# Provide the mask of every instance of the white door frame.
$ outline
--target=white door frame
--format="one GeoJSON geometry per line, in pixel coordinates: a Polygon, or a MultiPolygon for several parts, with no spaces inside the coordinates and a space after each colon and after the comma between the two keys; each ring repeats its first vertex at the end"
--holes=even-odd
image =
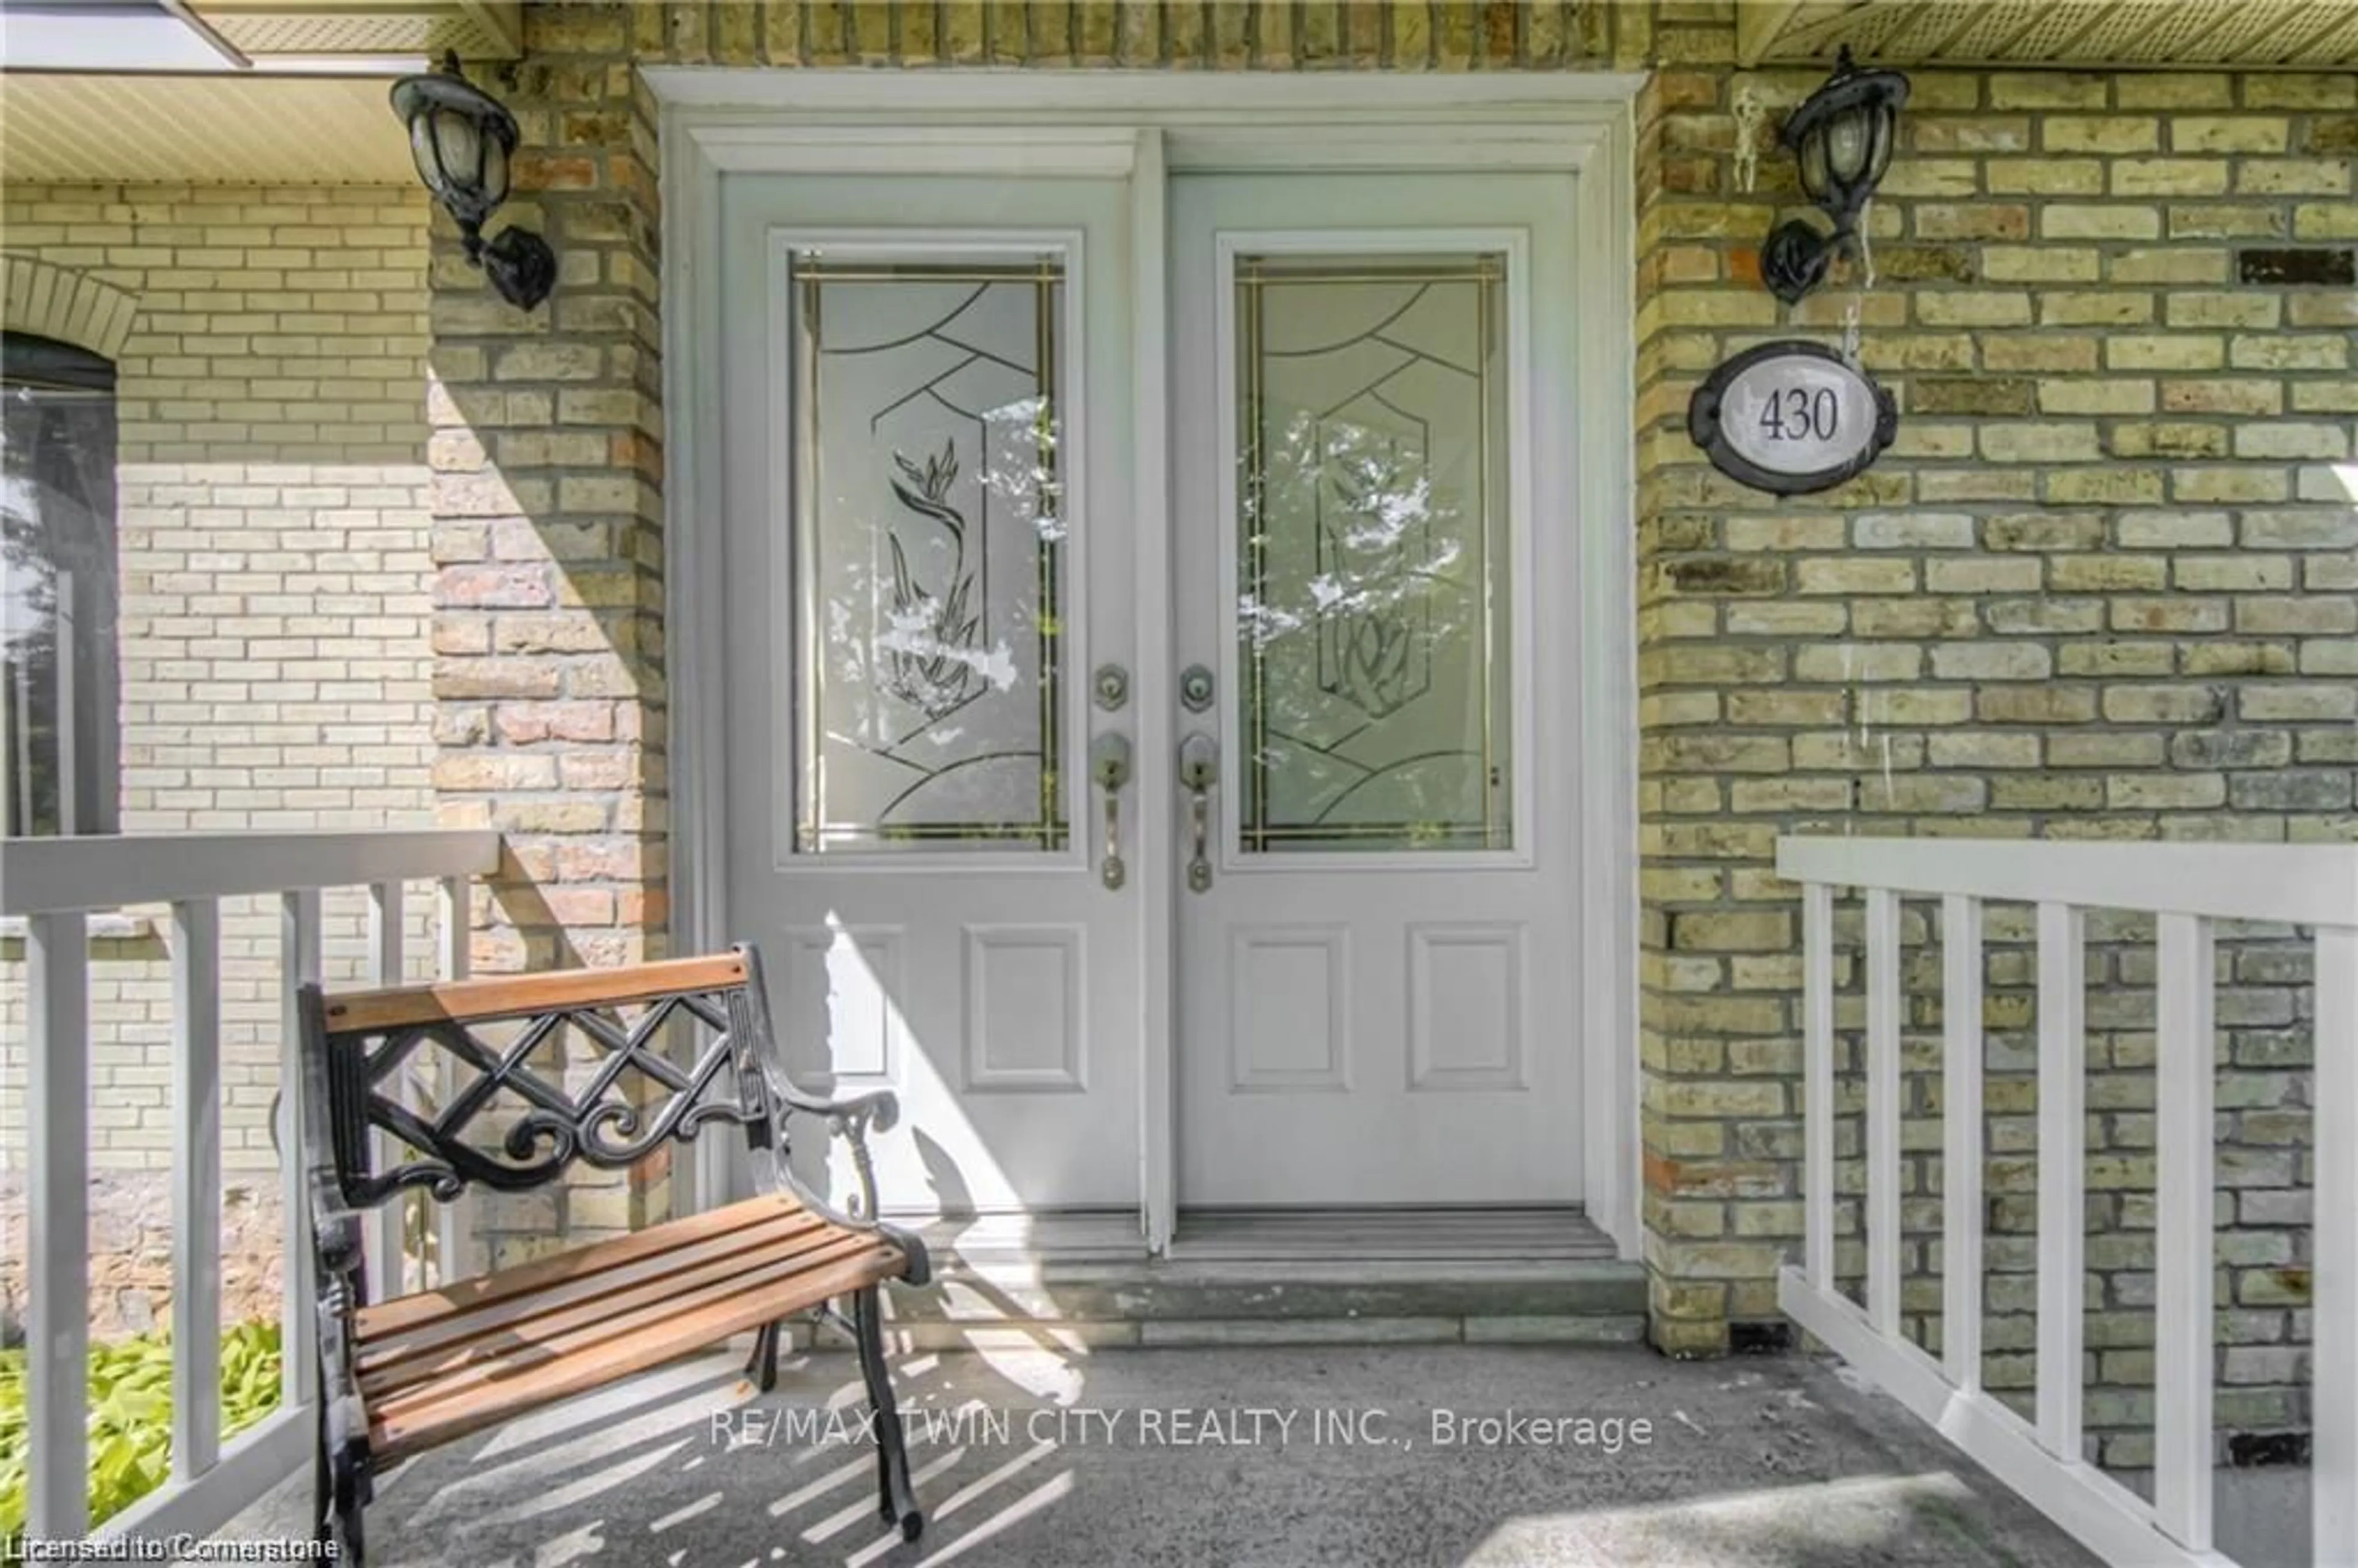
{"type": "MultiPolygon", "coordinates": [[[[1639,1256],[1634,499],[1634,190],[1631,104],[1643,76],[1604,72],[1478,76],[1206,74],[1117,70],[1002,72],[644,67],[640,73],[662,105],[663,312],[666,482],[665,488],[674,912],[678,945],[690,949],[727,940],[722,618],[696,611],[721,600],[719,355],[695,351],[719,341],[719,193],[723,172],[1114,176],[1134,180],[1137,520],[1141,538],[1168,540],[1168,360],[1163,219],[1168,172],[1434,169],[1574,173],[1582,309],[1576,322],[1574,491],[1580,506],[1579,753],[1587,764],[1575,783],[1581,878],[1575,903],[1586,993],[1581,1022],[1585,1204],[1626,1259],[1639,1256]]],[[[1147,1241],[1161,1251],[1175,1215],[1174,1065],[1172,1054],[1174,869],[1168,855],[1139,855],[1134,868],[1143,905],[1141,1185],[1147,1241]]],[[[1174,808],[1170,563],[1141,548],[1135,671],[1139,821],[1170,821],[1174,808]]],[[[726,1152],[707,1140],[695,1166],[697,1197],[720,1191],[726,1152]]]]}

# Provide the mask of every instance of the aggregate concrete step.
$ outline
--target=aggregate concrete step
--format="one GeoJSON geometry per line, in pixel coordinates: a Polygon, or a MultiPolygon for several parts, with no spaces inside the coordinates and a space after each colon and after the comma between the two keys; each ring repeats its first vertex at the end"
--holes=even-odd
{"type": "Polygon", "coordinates": [[[1643,1331],[1646,1287],[1642,1268],[1611,1260],[1532,1264],[1506,1261],[1319,1263],[1150,1261],[1116,1265],[1053,1264],[1031,1271],[959,1261],[943,1270],[929,1288],[892,1292],[892,1321],[918,1342],[938,1346],[961,1343],[971,1326],[1071,1330],[1086,1343],[1158,1345],[1510,1341],[1614,1342],[1639,1338],[1643,1331]]]}
{"type": "Polygon", "coordinates": [[[928,1287],[887,1291],[888,1321],[897,1341],[910,1349],[945,1349],[1044,1340],[1077,1346],[1446,1343],[1628,1343],[1643,1337],[1647,1289],[1642,1265],[1615,1258],[1611,1245],[1575,1215],[1468,1214],[1436,1223],[1432,1213],[1336,1215],[1329,1226],[1298,1212],[1260,1219],[1184,1221],[1169,1256],[1149,1258],[1130,1219],[1013,1223],[939,1222],[925,1227],[936,1276],[928,1287]]]}

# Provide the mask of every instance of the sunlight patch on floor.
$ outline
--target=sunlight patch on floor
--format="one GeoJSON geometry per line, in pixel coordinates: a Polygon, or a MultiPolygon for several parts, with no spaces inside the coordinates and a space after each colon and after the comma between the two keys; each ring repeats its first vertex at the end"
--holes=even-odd
{"type": "Polygon", "coordinates": [[[916,1568],[932,1568],[932,1565],[949,1562],[1010,1529],[1033,1514],[1072,1495],[1077,1482],[1070,1471],[1054,1477],[1016,1500],[994,1517],[979,1524],[955,1541],[924,1558],[916,1568]]]}
{"type": "MultiPolygon", "coordinates": [[[[942,1500],[928,1511],[929,1528],[938,1529],[941,1521],[952,1518],[968,1504],[975,1502],[1057,1450],[1057,1444],[1044,1442],[963,1487],[942,1500]]],[[[845,1568],[864,1568],[894,1549],[898,1541],[889,1535],[852,1554],[846,1561],[845,1568]]]]}
{"type": "Polygon", "coordinates": [[[1891,1550],[1921,1532],[1927,1514],[1964,1514],[1978,1505],[1974,1493],[1953,1473],[1933,1472],[1909,1476],[1870,1476],[1769,1488],[1727,1497],[1519,1518],[1502,1524],[1464,1559],[1466,1567],[1556,1560],[1547,1554],[1575,1540],[1610,1546],[1615,1558],[1646,1561],[1656,1568],[1715,1568],[1738,1560],[1756,1568],[1799,1568],[1857,1553],[1856,1561],[1875,1561],[1868,1553],[1891,1550]]]}
{"type": "MultiPolygon", "coordinates": [[[[855,1480],[873,1476],[875,1468],[873,1458],[863,1452],[859,1457],[850,1460],[770,1504],[767,1510],[773,1517],[781,1518],[855,1480]]],[[[841,1451],[816,1448],[807,1451],[807,1456],[841,1451]]]]}
{"type": "Polygon", "coordinates": [[[1016,1344],[998,1343],[972,1345],[972,1352],[997,1376],[1031,1395],[1057,1406],[1076,1405],[1085,1386],[1086,1373],[1072,1362],[1070,1352],[1044,1347],[1035,1343],[1016,1344]]]}
{"type": "Polygon", "coordinates": [[[514,1522],[562,1513],[591,1510],[598,1500],[687,1451],[691,1439],[683,1440],[634,1455],[564,1484],[538,1491],[519,1500],[501,1506],[484,1507],[480,1499],[468,1515],[471,1520],[482,1523],[514,1522]]]}
{"type": "MultiPolygon", "coordinates": [[[[817,1522],[802,1531],[802,1540],[814,1544],[818,1544],[866,1520],[872,1521],[877,1518],[877,1508],[872,1499],[864,1498],[860,1502],[817,1522]]],[[[911,1479],[912,1489],[923,1488],[927,1483],[952,1469],[967,1456],[968,1449],[959,1446],[913,1470],[911,1479]]],[[[875,1466],[871,1462],[870,1468],[872,1475],[875,1466]]]]}
{"type": "Polygon", "coordinates": [[[724,1501],[725,1494],[717,1490],[650,1522],[650,1534],[661,1534],[687,1521],[709,1512],[724,1501]]]}
{"type": "Polygon", "coordinates": [[[556,1404],[513,1420],[480,1440],[478,1463],[530,1454],[539,1460],[562,1452],[562,1443],[584,1444],[591,1452],[609,1451],[620,1444],[656,1437],[676,1427],[706,1427],[713,1412],[744,1404],[755,1396],[752,1386],[739,1375],[743,1357],[724,1354],[698,1357],[642,1374],[613,1389],[556,1404]],[[542,1447],[559,1441],[557,1450],[542,1447]]]}

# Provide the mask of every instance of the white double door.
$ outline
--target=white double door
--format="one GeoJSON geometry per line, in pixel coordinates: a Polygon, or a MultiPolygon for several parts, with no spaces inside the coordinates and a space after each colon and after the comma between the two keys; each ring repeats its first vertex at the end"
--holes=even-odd
{"type": "Polygon", "coordinates": [[[1582,1174],[1574,777],[1576,529],[1567,459],[1574,278],[1567,176],[1174,174],[1150,204],[1126,177],[727,176],[719,203],[725,659],[727,914],[731,934],[760,945],[795,1076],[815,1089],[895,1089],[903,1120],[877,1148],[887,1207],[946,1212],[1177,1205],[1450,1204],[1576,1200],[1582,1174]]]}

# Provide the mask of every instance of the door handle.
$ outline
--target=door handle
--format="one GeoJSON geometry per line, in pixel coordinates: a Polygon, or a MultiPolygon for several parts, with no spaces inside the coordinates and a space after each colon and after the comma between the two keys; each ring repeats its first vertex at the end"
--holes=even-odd
{"type": "Polygon", "coordinates": [[[1131,754],[1130,741],[1123,734],[1109,732],[1098,736],[1090,747],[1090,773],[1104,794],[1104,843],[1100,872],[1102,884],[1109,890],[1120,890],[1126,881],[1126,866],[1120,853],[1120,791],[1131,775],[1131,754]]]}
{"type": "Polygon", "coordinates": [[[1209,827],[1209,792],[1218,780],[1218,747],[1209,735],[1197,731],[1184,739],[1179,754],[1179,782],[1189,791],[1193,851],[1185,877],[1190,891],[1199,893],[1208,891],[1213,878],[1207,849],[1209,827]]]}

